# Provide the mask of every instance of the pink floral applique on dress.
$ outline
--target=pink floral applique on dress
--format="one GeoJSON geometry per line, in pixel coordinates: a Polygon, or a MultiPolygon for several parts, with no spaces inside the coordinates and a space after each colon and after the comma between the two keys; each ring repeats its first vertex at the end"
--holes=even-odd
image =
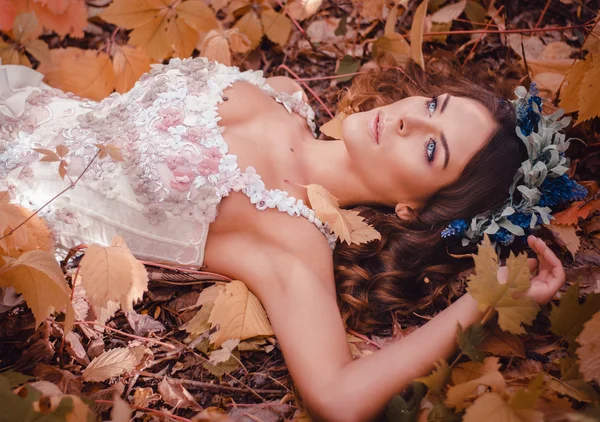
{"type": "Polygon", "coordinates": [[[205,158],[196,166],[201,175],[206,176],[217,173],[219,170],[219,165],[222,155],[219,150],[215,147],[208,148],[202,147],[205,158]]]}
{"type": "Polygon", "coordinates": [[[181,110],[170,107],[171,108],[162,109],[158,111],[158,115],[163,118],[156,125],[157,129],[168,131],[170,127],[176,126],[182,123],[184,119],[184,115],[181,110]]]}

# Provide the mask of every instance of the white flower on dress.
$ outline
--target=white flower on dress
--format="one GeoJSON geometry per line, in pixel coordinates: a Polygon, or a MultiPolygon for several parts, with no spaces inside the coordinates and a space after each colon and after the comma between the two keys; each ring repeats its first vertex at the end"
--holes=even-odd
{"type": "Polygon", "coordinates": [[[165,210],[162,206],[162,204],[156,203],[151,204],[143,210],[143,213],[150,223],[154,225],[158,224],[162,221],[166,221],[167,217],[165,210]]]}
{"type": "Polygon", "coordinates": [[[99,181],[98,186],[98,192],[105,196],[108,199],[113,199],[117,197],[118,195],[117,179],[105,179],[99,181]]]}

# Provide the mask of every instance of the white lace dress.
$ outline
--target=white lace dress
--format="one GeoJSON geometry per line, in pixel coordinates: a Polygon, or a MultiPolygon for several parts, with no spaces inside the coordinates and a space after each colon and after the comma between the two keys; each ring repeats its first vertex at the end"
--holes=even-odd
{"type": "Polygon", "coordinates": [[[293,95],[275,92],[265,81],[261,71],[244,71],[200,58],[171,60],[168,65],[159,65],[141,78],[129,92],[121,95],[115,93],[100,102],[91,101],[49,87],[41,82],[43,75],[23,66],[0,66],[0,190],[8,190],[12,201],[33,210],[39,208],[83,174],[74,187],[52,202],[39,214],[51,224],[59,247],[69,248],[82,243],[109,245],[116,234],[121,235],[135,255],[142,259],[196,266],[202,265],[209,226],[216,218],[220,201],[234,191],[242,191],[259,210],[274,208],[293,216],[307,218],[324,234],[333,248],[336,238],[310,208],[284,191],[267,189],[252,166],[241,171],[222,136],[223,128],[218,123],[217,105],[223,101],[223,90],[238,80],[254,84],[283,105],[288,111],[301,114],[314,132],[313,111],[302,99],[300,91],[293,95]],[[49,154],[33,151],[40,148],[60,153],[65,151],[60,145],[68,147],[64,160],[67,165],[64,180],[59,174],[60,161],[49,162],[42,159],[49,154]],[[124,160],[118,161],[105,152],[118,150],[124,160]]]}

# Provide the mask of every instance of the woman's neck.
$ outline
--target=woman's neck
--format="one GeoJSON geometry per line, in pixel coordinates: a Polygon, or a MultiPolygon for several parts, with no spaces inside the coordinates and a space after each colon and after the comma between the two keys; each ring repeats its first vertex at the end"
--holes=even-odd
{"type": "Polygon", "coordinates": [[[313,139],[306,139],[301,158],[308,183],[321,185],[339,199],[340,207],[349,207],[358,205],[381,204],[381,200],[370,191],[354,170],[344,142],[340,140],[328,141],[313,139]]]}

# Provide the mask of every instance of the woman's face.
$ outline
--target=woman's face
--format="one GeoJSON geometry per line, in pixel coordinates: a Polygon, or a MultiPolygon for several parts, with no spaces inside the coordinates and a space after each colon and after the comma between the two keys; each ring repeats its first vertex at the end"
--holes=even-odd
{"type": "Polygon", "coordinates": [[[457,180],[466,165],[476,152],[482,148],[498,126],[489,111],[480,103],[471,99],[443,94],[436,98],[415,96],[406,98],[389,105],[348,116],[343,122],[343,138],[354,169],[367,187],[379,197],[388,198],[390,207],[400,202],[416,210],[437,191],[457,180]]]}

